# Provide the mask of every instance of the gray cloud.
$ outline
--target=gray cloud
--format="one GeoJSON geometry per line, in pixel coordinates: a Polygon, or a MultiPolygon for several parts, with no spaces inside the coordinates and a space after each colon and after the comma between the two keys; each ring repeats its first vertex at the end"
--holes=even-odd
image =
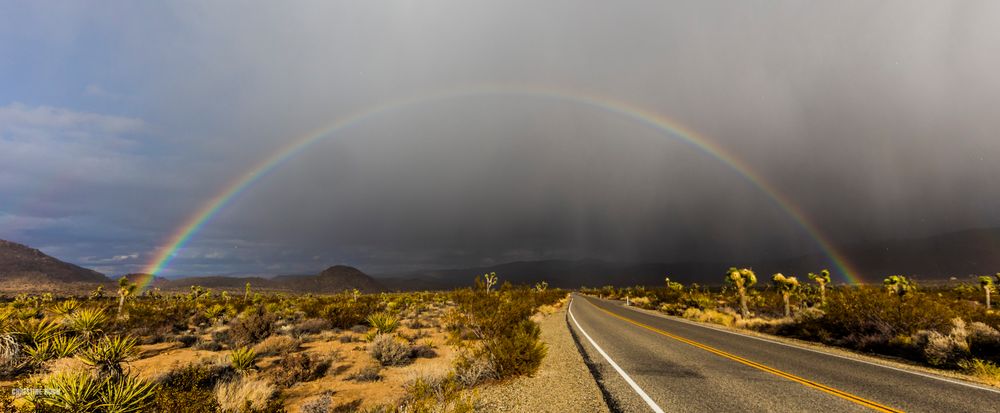
{"type": "MultiPolygon", "coordinates": [[[[1000,225],[1000,188],[989,183],[998,174],[1000,79],[993,73],[1000,64],[1000,6],[993,2],[841,2],[818,4],[791,2],[398,2],[373,2],[120,4],[113,13],[98,10],[20,11],[22,22],[1,30],[45,47],[46,53],[25,63],[32,67],[74,66],[74,76],[55,71],[22,76],[38,85],[37,96],[16,96],[0,110],[2,188],[16,194],[54,179],[52,171],[68,167],[80,181],[58,197],[52,212],[36,209],[7,233],[55,247],[72,242],[82,245],[73,254],[107,260],[137,252],[141,263],[184,219],[253,164],[296,138],[355,111],[404,97],[483,84],[539,85],[614,97],[678,121],[742,159],[838,243],[926,234],[958,228],[1000,225]],[[105,99],[86,110],[60,98],[46,82],[77,82],[72,93],[112,91],[129,99],[105,99]],[[115,228],[99,236],[88,232],[108,224],[115,228]]],[[[528,97],[481,96],[424,104],[374,117],[324,141],[259,181],[209,222],[168,269],[170,274],[309,271],[340,260],[377,269],[460,265],[536,258],[693,259],[708,257],[788,256],[816,249],[798,225],[746,180],[713,157],[638,123],[583,106],[528,97]]],[[[2,44],[0,50],[19,56],[16,44],[2,44]]],[[[101,261],[102,269],[136,269],[101,261]]]]}

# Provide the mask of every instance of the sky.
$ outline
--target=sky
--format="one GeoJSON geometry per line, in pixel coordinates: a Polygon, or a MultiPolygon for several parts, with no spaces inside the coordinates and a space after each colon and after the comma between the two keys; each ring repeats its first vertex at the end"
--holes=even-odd
{"type": "Polygon", "coordinates": [[[814,3],[791,1],[431,1],[203,2],[0,2],[0,236],[110,275],[144,270],[186,221],[253,166],[302,137],[359,112],[389,107],[325,137],[252,183],[195,231],[159,275],[310,273],[343,262],[373,273],[482,265],[522,260],[594,258],[623,261],[783,258],[818,251],[815,236],[742,173],[680,138],[621,114],[571,100],[531,94],[480,93],[425,100],[440,93],[490,87],[604,97],[671,120],[735,157],[803,215],[819,235],[838,245],[1000,225],[1000,115],[1000,3],[993,1],[845,1],[814,3]]]}

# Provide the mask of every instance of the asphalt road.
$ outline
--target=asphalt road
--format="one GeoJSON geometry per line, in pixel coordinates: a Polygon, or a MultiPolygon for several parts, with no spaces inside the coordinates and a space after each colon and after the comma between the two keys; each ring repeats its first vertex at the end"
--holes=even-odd
{"type": "Polygon", "coordinates": [[[715,329],[705,326],[637,311],[624,307],[621,303],[574,295],[566,318],[599,381],[612,408],[620,411],[713,412],[848,412],[859,411],[956,412],[1000,412],[1000,391],[952,379],[900,370],[791,345],[787,345],[715,329]]]}

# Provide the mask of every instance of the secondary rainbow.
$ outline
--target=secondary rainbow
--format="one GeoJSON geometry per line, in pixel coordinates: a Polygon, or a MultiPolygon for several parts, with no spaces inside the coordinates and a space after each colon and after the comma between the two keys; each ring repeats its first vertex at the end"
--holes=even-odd
{"type": "MultiPolygon", "coordinates": [[[[816,244],[832,261],[835,268],[851,283],[861,283],[856,271],[798,206],[765,180],[748,165],[718,145],[671,119],[623,101],[607,97],[537,86],[502,86],[488,85],[426,94],[393,101],[355,112],[293,140],[287,145],[263,159],[225,187],[216,195],[206,202],[180,226],[172,234],[164,247],[160,248],[143,272],[154,275],[162,271],[177,253],[208,221],[249,187],[287,161],[293,158],[315,143],[375,117],[417,105],[448,100],[481,96],[506,96],[545,99],[582,105],[612,113],[641,123],[666,135],[680,140],[697,148],[731,168],[765,194],[815,240],[816,244]]],[[[154,278],[150,277],[146,282],[140,283],[140,288],[145,289],[154,278]]]]}

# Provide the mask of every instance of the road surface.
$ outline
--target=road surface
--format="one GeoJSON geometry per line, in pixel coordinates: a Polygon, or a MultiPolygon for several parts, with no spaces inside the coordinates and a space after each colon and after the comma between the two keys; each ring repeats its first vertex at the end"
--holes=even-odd
{"type": "Polygon", "coordinates": [[[566,320],[605,390],[605,397],[613,409],[624,411],[711,412],[813,412],[871,412],[995,412],[1000,411],[1000,391],[990,388],[953,379],[896,369],[792,345],[783,344],[626,308],[619,302],[602,300],[574,294],[566,320]]]}

